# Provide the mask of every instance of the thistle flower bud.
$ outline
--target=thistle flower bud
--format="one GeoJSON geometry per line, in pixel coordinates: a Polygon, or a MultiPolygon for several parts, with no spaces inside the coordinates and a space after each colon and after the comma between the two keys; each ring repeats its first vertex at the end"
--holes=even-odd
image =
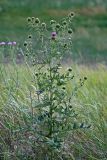
{"type": "Polygon", "coordinates": [[[69,13],[68,17],[72,18],[76,15],[74,14],[76,13],[72,12],[70,13],[69,13]]]}
{"type": "Polygon", "coordinates": [[[32,17],[33,22],[35,19],[35,17],[32,17]]]}
{"type": "Polygon", "coordinates": [[[87,77],[84,77],[84,80],[87,80],[87,77]]]}
{"type": "Polygon", "coordinates": [[[27,20],[29,22],[31,22],[31,17],[28,17],[27,20]]]}
{"type": "Polygon", "coordinates": [[[71,72],[72,70],[72,68],[68,68],[68,71],[71,72]]]}
{"type": "Polygon", "coordinates": [[[69,108],[72,108],[72,105],[69,105],[69,108]]]}
{"type": "Polygon", "coordinates": [[[38,72],[36,72],[35,75],[38,76],[38,72]]]}
{"type": "Polygon", "coordinates": [[[65,42],[64,47],[65,48],[67,48],[67,44],[65,42]]]}
{"type": "Polygon", "coordinates": [[[32,37],[32,35],[28,35],[28,38],[31,39],[32,37]]]}
{"type": "Polygon", "coordinates": [[[50,23],[51,25],[56,23],[56,21],[55,20],[51,20],[50,23]]]}
{"type": "Polygon", "coordinates": [[[27,46],[27,42],[24,42],[24,46],[26,47],[27,46]]]}
{"type": "Polygon", "coordinates": [[[63,87],[61,88],[64,90],[67,88],[63,87]]]}
{"type": "Polygon", "coordinates": [[[59,29],[60,28],[60,24],[56,24],[56,28],[59,29]]]}
{"type": "Polygon", "coordinates": [[[35,21],[36,24],[39,24],[40,22],[39,18],[36,18],[35,21]]]}
{"type": "Polygon", "coordinates": [[[63,25],[67,25],[67,21],[63,21],[63,23],[62,21],[63,25]]]}
{"type": "Polygon", "coordinates": [[[68,29],[68,33],[71,34],[73,33],[72,29],[68,29]]]}
{"type": "Polygon", "coordinates": [[[54,36],[53,35],[52,40],[55,40],[57,38],[54,36]]]}
{"type": "Polygon", "coordinates": [[[46,23],[42,22],[44,23],[41,23],[41,28],[42,26],[45,30],[46,26],[46,23]]]}

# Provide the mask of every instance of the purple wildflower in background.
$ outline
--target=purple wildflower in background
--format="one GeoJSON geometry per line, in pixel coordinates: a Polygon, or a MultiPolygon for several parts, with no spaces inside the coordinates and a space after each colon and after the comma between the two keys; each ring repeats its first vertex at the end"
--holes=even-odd
{"type": "Polygon", "coordinates": [[[16,42],[14,40],[13,45],[16,45],[16,42]]]}
{"type": "Polygon", "coordinates": [[[11,42],[0,42],[0,46],[7,45],[13,46],[17,44],[16,43],[15,41],[11,42]]]}
{"type": "Polygon", "coordinates": [[[8,42],[7,45],[12,45],[12,42],[8,42]]]}
{"type": "Polygon", "coordinates": [[[3,42],[0,42],[0,45],[5,45],[7,43],[3,42]]]}

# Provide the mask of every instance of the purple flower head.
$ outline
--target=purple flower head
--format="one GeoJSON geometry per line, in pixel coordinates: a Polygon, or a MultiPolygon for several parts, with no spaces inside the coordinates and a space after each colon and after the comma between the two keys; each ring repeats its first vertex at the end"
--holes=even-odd
{"type": "Polygon", "coordinates": [[[12,45],[12,42],[8,42],[7,45],[12,45]]]}
{"type": "Polygon", "coordinates": [[[7,45],[11,45],[9,46],[16,45],[16,42],[14,41],[12,42],[0,42],[0,46],[7,45]]]}
{"type": "Polygon", "coordinates": [[[6,43],[4,42],[0,42],[0,45],[6,45],[6,43]]]}
{"type": "Polygon", "coordinates": [[[56,32],[52,32],[52,37],[56,37],[57,33],[56,35],[56,32]]]}
{"type": "Polygon", "coordinates": [[[14,45],[16,45],[16,42],[14,41],[11,43],[14,45]]]}

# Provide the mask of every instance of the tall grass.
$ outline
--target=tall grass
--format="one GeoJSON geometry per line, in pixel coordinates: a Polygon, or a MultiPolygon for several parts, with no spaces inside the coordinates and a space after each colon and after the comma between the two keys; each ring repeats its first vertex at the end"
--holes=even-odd
{"type": "MultiPolygon", "coordinates": [[[[75,108],[78,112],[80,121],[82,121],[86,124],[90,124],[92,128],[72,131],[75,133],[70,133],[66,141],[65,146],[65,150],[72,159],[101,160],[106,160],[107,154],[107,123],[106,125],[107,119],[107,97],[106,99],[107,91],[107,71],[106,66],[99,65],[90,67],[82,66],[75,66],[74,64],[74,69],[79,77],[86,75],[88,78],[87,83],[83,87],[78,93],[74,100],[75,108]]],[[[30,140],[28,141],[29,136],[31,139],[32,132],[27,130],[30,128],[30,122],[28,110],[30,111],[32,110],[31,103],[28,99],[29,99],[29,95],[28,91],[33,90],[32,86],[33,86],[32,78],[33,76],[34,68],[27,68],[27,66],[21,65],[17,65],[13,66],[9,64],[10,65],[0,65],[0,154],[1,160],[3,156],[7,160],[12,158],[15,159],[20,158],[17,151],[17,147],[22,147],[24,151],[23,146],[20,146],[20,142],[24,141],[22,145],[28,145],[29,147],[30,140]],[[18,138],[19,142],[12,138],[14,137],[9,137],[11,134],[11,130],[14,126],[14,136],[18,138]],[[24,128],[26,131],[26,135],[23,131],[24,128]]],[[[70,83],[67,84],[68,90],[69,95],[69,89],[72,87],[70,83]]],[[[29,148],[26,150],[25,148],[25,153],[28,154],[29,159],[29,148]]],[[[39,157],[39,159],[43,159],[43,157],[39,157]]],[[[40,153],[35,153],[36,156],[40,153]]]]}

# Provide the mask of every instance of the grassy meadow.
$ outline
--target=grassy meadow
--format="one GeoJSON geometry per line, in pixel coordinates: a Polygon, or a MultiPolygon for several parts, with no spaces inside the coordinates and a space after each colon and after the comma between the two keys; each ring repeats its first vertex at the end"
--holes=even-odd
{"type": "MultiPolygon", "coordinates": [[[[75,130],[69,134],[68,138],[65,143],[66,149],[67,154],[71,157],[66,159],[75,160],[81,159],[92,160],[106,160],[107,154],[107,124],[106,126],[107,118],[107,96],[106,98],[107,92],[107,71],[106,66],[99,65],[93,68],[84,66],[73,65],[73,70],[78,78],[83,78],[81,77],[87,76],[88,77],[87,81],[83,87],[79,90],[73,102],[75,109],[79,115],[78,117],[80,122],[91,125],[90,129],[79,129],[75,130]]],[[[0,127],[1,131],[0,133],[1,147],[7,147],[3,151],[0,156],[2,157],[2,154],[4,154],[6,160],[10,159],[11,157],[18,158],[16,150],[12,153],[11,149],[7,148],[9,142],[5,139],[9,136],[5,132],[7,128],[10,130],[12,129],[14,132],[18,132],[18,124],[22,125],[28,121],[29,125],[28,115],[27,110],[31,110],[31,106],[29,100],[29,88],[33,93],[33,75],[35,68],[29,68],[28,66],[18,65],[13,66],[9,64],[7,65],[2,65],[0,71],[0,118],[0,127]]],[[[11,137],[11,145],[13,146],[22,147],[18,143],[20,136],[17,139],[17,144],[15,139],[11,137]]],[[[72,89],[72,83],[67,83],[68,95],[71,87],[72,89]]],[[[26,140],[23,133],[21,139],[26,140]]],[[[67,67],[64,67],[63,73],[65,71],[67,67]]],[[[30,130],[28,134],[30,135],[30,130]]],[[[5,148],[1,148],[1,150],[3,149],[5,148]]],[[[43,157],[39,158],[42,159],[43,157]]]]}
{"type": "MultiPolygon", "coordinates": [[[[58,160],[107,160],[107,65],[107,20],[107,4],[106,0],[99,1],[75,0],[68,1],[54,0],[55,1],[46,0],[45,4],[43,0],[35,0],[22,2],[21,0],[0,0],[0,42],[16,41],[17,43],[16,47],[6,46],[0,46],[0,160],[58,160]],[[63,61],[61,61],[62,65],[61,74],[65,73],[70,66],[72,69],[72,74],[74,75],[74,79],[70,81],[65,85],[67,92],[67,96],[69,97],[76,85],[86,77],[86,81],[83,86],[80,87],[72,100],[73,109],[76,111],[77,115],[75,114],[78,118],[75,117],[70,123],[78,122],[80,127],[75,126],[64,139],[64,150],[55,150],[56,158],[52,158],[49,150],[40,142],[40,146],[35,143],[35,139],[38,140],[34,124],[32,122],[35,114],[36,116],[36,111],[34,101],[39,100],[36,89],[38,83],[35,79],[35,75],[38,71],[37,66],[31,66],[24,56],[19,56],[25,51],[24,44],[30,32],[27,25],[27,17],[39,17],[42,22],[46,21],[47,27],[50,31],[49,25],[51,19],[55,19],[56,21],[60,22],[62,18],[66,16],[71,11],[75,11],[75,16],[72,23],[73,34],[72,43],[72,54],[65,56],[63,61]],[[47,150],[50,154],[47,155],[47,150]]],[[[37,104],[38,108],[40,104],[37,104]]],[[[43,72],[45,72],[44,68],[43,72]]]]}

